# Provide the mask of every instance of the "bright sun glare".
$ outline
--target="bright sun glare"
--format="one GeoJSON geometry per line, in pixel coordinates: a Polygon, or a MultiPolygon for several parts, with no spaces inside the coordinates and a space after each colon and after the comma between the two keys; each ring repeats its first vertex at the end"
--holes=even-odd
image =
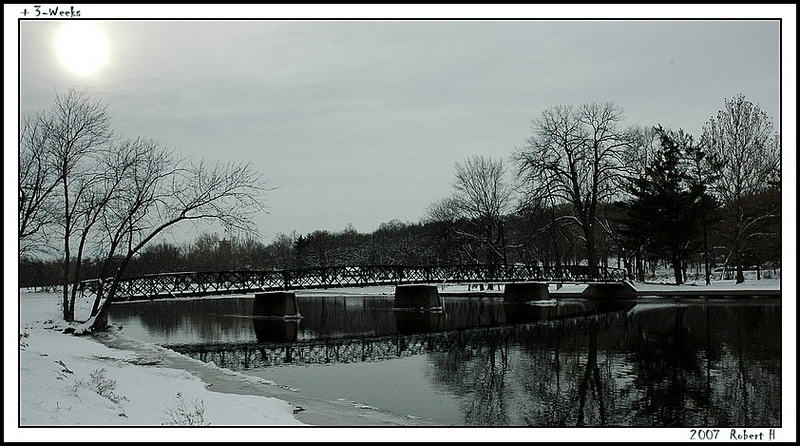
{"type": "Polygon", "coordinates": [[[89,22],[71,22],[63,25],[57,34],[55,42],[55,51],[61,63],[72,73],[82,76],[93,74],[103,68],[109,60],[109,45],[108,40],[103,30],[99,25],[89,22]]]}

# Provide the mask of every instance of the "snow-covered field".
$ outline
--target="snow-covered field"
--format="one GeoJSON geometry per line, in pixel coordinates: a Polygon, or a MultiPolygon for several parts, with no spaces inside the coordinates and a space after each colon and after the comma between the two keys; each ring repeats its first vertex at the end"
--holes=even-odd
{"type": "MultiPolygon", "coordinates": [[[[322,401],[268,381],[232,372],[179,355],[169,350],[132,340],[112,331],[100,338],[71,336],[59,332],[67,325],[59,319],[59,295],[52,293],[23,293],[19,294],[18,321],[13,320],[16,308],[6,308],[5,438],[15,441],[52,441],[64,438],[64,427],[85,426],[89,428],[131,426],[145,427],[124,432],[126,438],[186,441],[198,434],[200,440],[234,440],[231,429],[165,429],[164,426],[187,425],[216,427],[268,426],[284,427],[268,434],[270,441],[297,439],[298,433],[334,438],[318,429],[291,429],[311,425],[365,425],[384,426],[415,425],[415,420],[405,420],[336,402],[322,401]],[[18,346],[10,343],[9,327],[18,326],[18,346]],[[13,364],[18,364],[18,375],[14,373],[13,364]]],[[[713,289],[781,289],[780,279],[773,279],[736,285],[731,282],[712,283],[713,289]]],[[[387,288],[340,290],[336,292],[387,294],[387,288]]],[[[98,435],[70,429],[70,437],[96,440],[98,435]]],[[[794,293],[786,296],[788,315],[794,315],[794,293]]],[[[794,324],[783,324],[793,330],[787,346],[794,353],[794,324]]],[[[672,287],[653,284],[637,284],[637,288],[660,289],[672,287]]],[[[784,371],[793,375],[796,366],[793,356],[784,371]]],[[[441,291],[460,291],[460,286],[451,286],[441,291]]],[[[348,429],[333,429],[334,434],[342,434],[348,429]]]]}

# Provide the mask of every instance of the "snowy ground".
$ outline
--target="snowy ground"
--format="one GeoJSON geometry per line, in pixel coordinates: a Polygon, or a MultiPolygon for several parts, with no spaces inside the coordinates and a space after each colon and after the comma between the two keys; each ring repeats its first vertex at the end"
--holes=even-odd
{"type": "MultiPolygon", "coordinates": [[[[6,305],[6,372],[15,372],[11,364],[17,364],[19,373],[5,373],[5,439],[15,441],[51,441],[64,439],[64,427],[70,427],[69,436],[77,440],[83,438],[75,426],[85,426],[90,428],[135,426],[144,428],[125,430],[124,437],[138,440],[187,441],[197,434],[199,440],[232,441],[230,426],[278,426],[267,434],[270,441],[328,440],[347,435],[348,429],[308,428],[313,426],[416,426],[422,422],[362,408],[349,402],[321,400],[275,383],[236,373],[185,357],[163,348],[130,339],[115,331],[96,337],[77,337],[60,333],[66,325],[59,321],[59,295],[50,293],[19,293],[19,309],[6,305]],[[163,426],[205,425],[212,429],[167,429],[163,426]],[[18,325],[18,346],[13,343],[8,329],[18,325]],[[14,310],[18,310],[19,320],[14,322],[14,310]]],[[[774,279],[736,285],[731,282],[715,282],[711,289],[781,289],[781,281],[774,279]]],[[[792,353],[785,365],[786,376],[794,376],[794,318],[790,316],[791,342],[786,343],[792,353]]],[[[389,287],[338,289],[335,293],[380,294],[392,293],[389,287]]],[[[783,296],[789,297],[785,315],[795,315],[794,292],[783,296]]],[[[675,289],[673,285],[637,284],[637,289],[675,289]]],[[[466,286],[447,286],[442,292],[465,292],[466,286]]],[[[363,436],[351,437],[350,441],[370,441],[363,436]]],[[[88,432],[84,438],[95,438],[96,434],[88,432]]],[[[402,434],[420,435],[401,429],[402,434]]],[[[456,432],[448,430],[449,439],[456,432]]]]}

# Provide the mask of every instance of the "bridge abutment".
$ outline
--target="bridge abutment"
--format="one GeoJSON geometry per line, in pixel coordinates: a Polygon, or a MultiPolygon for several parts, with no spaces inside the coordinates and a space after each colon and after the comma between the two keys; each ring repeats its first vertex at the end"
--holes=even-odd
{"type": "Polygon", "coordinates": [[[622,282],[610,283],[594,283],[588,284],[586,288],[581,295],[581,297],[590,298],[625,299],[630,299],[635,298],[639,295],[631,283],[627,281],[622,282]]]}
{"type": "Polygon", "coordinates": [[[435,285],[397,285],[395,289],[395,295],[393,308],[396,310],[436,311],[441,311],[444,309],[442,300],[438,292],[438,287],[435,285]]]}
{"type": "Polygon", "coordinates": [[[298,308],[295,293],[293,292],[279,292],[256,293],[253,305],[252,316],[283,319],[297,319],[301,318],[298,308]]]}
{"type": "Polygon", "coordinates": [[[503,301],[505,303],[522,303],[539,300],[546,300],[550,299],[548,284],[540,282],[516,282],[505,284],[504,290],[503,301]]]}

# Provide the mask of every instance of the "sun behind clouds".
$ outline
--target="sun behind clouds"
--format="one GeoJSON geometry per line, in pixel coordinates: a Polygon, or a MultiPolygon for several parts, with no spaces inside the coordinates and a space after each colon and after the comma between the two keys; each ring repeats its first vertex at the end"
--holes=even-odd
{"type": "Polygon", "coordinates": [[[58,58],[64,67],[74,74],[81,76],[90,75],[97,72],[105,66],[109,60],[110,50],[108,38],[102,28],[96,23],[85,21],[73,21],[63,25],[57,33],[55,40],[55,50],[58,58]]]}

